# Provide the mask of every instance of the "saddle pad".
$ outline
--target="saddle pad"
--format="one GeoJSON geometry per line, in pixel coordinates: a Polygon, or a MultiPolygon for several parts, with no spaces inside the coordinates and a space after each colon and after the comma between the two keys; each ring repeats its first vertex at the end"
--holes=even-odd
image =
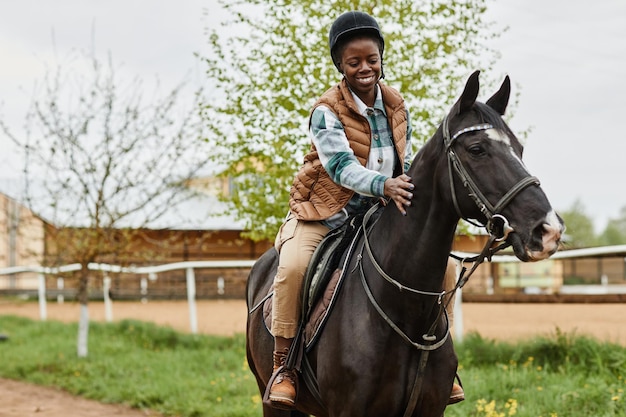
{"type": "MultiPolygon", "coordinates": [[[[337,269],[332,275],[322,295],[315,304],[311,312],[305,325],[304,336],[304,343],[307,350],[314,344],[321,331],[329,312],[331,311],[338,289],[338,284],[344,275],[341,270],[337,269]]],[[[263,317],[266,328],[271,334],[272,302],[272,297],[270,297],[263,303],[263,317]]],[[[274,291],[272,286],[270,292],[274,291]]]]}
{"type": "Polygon", "coordinates": [[[359,215],[351,218],[339,227],[330,231],[317,247],[313,255],[305,274],[303,285],[303,302],[302,317],[310,317],[311,311],[318,299],[323,296],[323,292],[336,269],[341,267],[341,262],[351,255],[351,248],[360,235],[363,215],[359,215]]]}
{"type": "Polygon", "coordinates": [[[334,301],[338,292],[338,285],[343,275],[342,270],[336,269],[332,275],[325,289],[321,298],[317,301],[310,314],[305,326],[304,337],[305,349],[309,349],[313,345],[322,329],[329,312],[330,312],[334,301]]]}

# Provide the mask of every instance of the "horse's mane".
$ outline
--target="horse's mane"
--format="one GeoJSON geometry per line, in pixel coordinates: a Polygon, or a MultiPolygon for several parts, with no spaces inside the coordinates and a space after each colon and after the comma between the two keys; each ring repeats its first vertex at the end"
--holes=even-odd
{"type": "Polygon", "coordinates": [[[510,131],[508,127],[502,118],[500,114],[491,107],[481,102],[475,102],[473,107],[477,112],[481,119],[483,123],[487,123],[493,125],[497,129],[506,131],[510,131]]]}
{"type": "Polygon", "coordinates": [[[479,102],[475,102],[474,108],[484,122],[492,125],[496,129],[505,132],[512,140],[511,144],[522,156],[523,150],[523,144],[518,140],[516,136],[511,130],[499,113],[491,107],[486,104],[479,102]]]}

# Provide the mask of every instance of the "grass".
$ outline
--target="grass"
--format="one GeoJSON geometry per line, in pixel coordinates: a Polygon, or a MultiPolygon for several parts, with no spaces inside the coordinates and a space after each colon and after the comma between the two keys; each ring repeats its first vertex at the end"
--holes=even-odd
{"type": "Polygon", "coordinates": [[[445,416],[481,416],[494,417],[517,416],[549,417],[566,416],[626,416],[626,349],[616,344],[603,343],[591,338],[565,334],[557,330],[553,336],[536,338],[516,344],[510,344],[486,340],[475,334],[470,336],[456,348],[460,361],[460,371],[466,390],[466,402],[448,408],[445,416]]]}
{"type": "MultiPolygon", "coordinates": [[[[71,393],[109,403],[122,403],[138,408],[151,408],[167,416],[198,417],[203,416],[244,417],[261,415],[260,397],[254,379],[245,362],[245,341],[242,335],[231,338],[178,333],[171,329],[137,321],[124,321],[113,324],[95,323],[90,324],[89,358],[76,358],[76,325],[51,321],[40,322],[12,316],[0,316],[0,332],[11,336],[8,341],[0,342],[0,376],[45,385],[61,387],[71,393]]],[[[495,417],[518,416],[546,417],[573,416],[626,416],[626,348],[616,345],[557,331],[553,336],[537,338],[514,344],[496,342],[472,334],[456,347],[461,366],[459,371],[466,390],[466,401],[448,408],[445,416],[476,416],[495,417]]]]}
{"type": "Polygon", "coordinates": [[[232,338],[201,336],[178,333],[171,329],[137,321],[124,321],[114,324],[90,323],[89,357],[80,359],[76,356],[77,325],[51,321],[39,322],[12,316],[2,316],[0,320],[0,332],[9,335],[10,340],[0,343],[0,376],[44,385],[61,387],[71,393],[107,403],[122,403],[138,408],[149,408],[170,416],[214,416],[237,417],[260,415],[260,400],[254,379],[245,362],[245,341],[242,335],[232,338]]]}

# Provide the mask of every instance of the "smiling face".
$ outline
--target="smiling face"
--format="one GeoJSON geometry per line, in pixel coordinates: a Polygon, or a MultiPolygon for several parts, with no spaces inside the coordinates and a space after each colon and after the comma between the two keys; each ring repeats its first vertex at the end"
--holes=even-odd
{"type": "Polygon", "coordinates": [[[364,103],[369,106],[373,106],[376,96],[376,85],[381,76],[382,70],[382,61],[378,42],[370,37],[358,37],[347,41],[340,51],[339,68],[343,73],[347,82],[351,88],[364,103]]]}

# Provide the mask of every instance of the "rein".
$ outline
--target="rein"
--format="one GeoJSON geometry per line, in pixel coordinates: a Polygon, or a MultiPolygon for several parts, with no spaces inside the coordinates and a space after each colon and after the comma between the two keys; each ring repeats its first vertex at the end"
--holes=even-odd
{"type": "MultiPolygon", "coordinates": [[[[443,298],[446,294],[446,291],[436,292],[423,291],[411,288],[406,286],[389,276],[380,266],[374,257],[369,241],[367,230],[367,226],[371,217],[379,207],[379,204],[375,204],[365,215],[362,223],[364,244],[357,258],[357,262],[359,269],[362,284],[370,302],[374,307],[378,313],[393,330],[405,341],[421,352],[418,367],[410,394],[408,403],[403,417],[408,417],[412,415],[417,405],[424,379],[421,377],[424,373],[430,352],[439,349],[447,340],[450,334],[449,319],[445,308],[450,301],[451,297],[444,305],[443,298]],[[436,317],[426,334],[422,335],[422,339],[428,343],[419,343],[414,341],[394,323],[377,302],[374,297],[368,285],[363,268],[363,248],[365,248],[369,259],[379,274],[389,282],[397,287],[399,291],[406,291],[417,294],[437,297],[438,312],[436,317]],[[443,337],[437,343],[435,332],[440,318],[443,313],[446,320],[446,331],[443,337]]],[[[456,286],[452,294],[457,290],[456,286]]]]}
{"type": "Polygon", "coordinates": [[[378,263],[375,258],[371,248],[367,231],[367,226],[372,216],[379,207],[379,203],[370,208],[364,217],[362,225],[364,243],[360,253],[357,256],[357,263],[359,270],[362,283],[369,300],[379,314],[400,337],[418,350],[429,351],[436,350],[444,344],[450,334],[449,329],[449,322],[445,311],[443,299],[448,294],[446,291],[434,292],[418,290],[404,285],[387,274],[378,263]],[[439,311],[436,318],[427,333],[422,336],[422,339],[431,344],[426,344],[415,342],[392,321],[375,299],[368,285],[363,268],[363,249],[365,249],[368,258],[378,273],[386,280],[393,285],[397,287],[400,292],[409,292],[421,295],[437,297],[437,303],[439,306],[439,311]],[[446,330],[445,334],[439,341],[435,342],[436,338],[434,334],[437,323],[442,314],[445,314],[446,320],[446,330]]]}

